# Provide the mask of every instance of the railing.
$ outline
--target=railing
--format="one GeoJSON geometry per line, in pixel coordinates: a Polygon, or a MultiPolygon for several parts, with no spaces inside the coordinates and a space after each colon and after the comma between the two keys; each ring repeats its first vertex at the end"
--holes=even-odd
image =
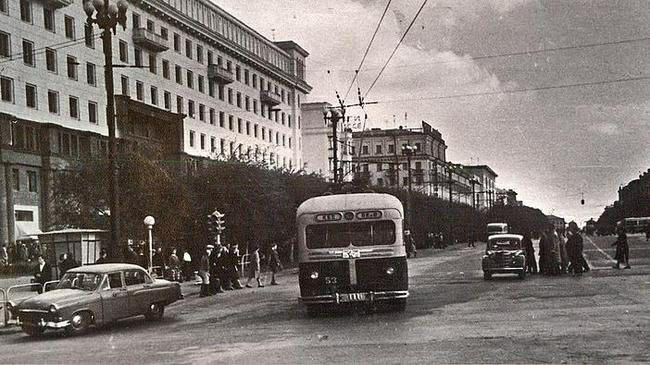
{"type": "Polygon", "coordinates": [[[155,52],[159,52],[168,50],[169,48],[167,39],[146,28],[138,28],[133,30],[133,40],[135,44],[143,47],[155,52]]]}
{"type": "Polygon", "coordinates": [[[281,103],[281,96],[269,90],[262,90],[260,93],[260,98],[262,103],[268,104],[273,106],[277,105],[281,103]]]}
{"type": "Polygon", "coordinates": [[[218,83],[223,84],[227,84],[231,83],[235,81],[232,71],[225,68],[217,64],[209,64],[208,67],[208,78],[218,83]]]}

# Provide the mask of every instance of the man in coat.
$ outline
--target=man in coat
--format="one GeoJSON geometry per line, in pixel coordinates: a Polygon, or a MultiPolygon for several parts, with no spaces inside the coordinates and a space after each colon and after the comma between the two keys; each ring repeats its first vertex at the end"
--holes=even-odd
{"type": "Polygon", "coordinates": [[[526,259],[526,264],[528,273],[537,273],[537,265],[536,260],[534,256],[535,252],[532,241],[529,233],[523,235],[522,245],[523,247],[526,259]]]}
{"type": "Polygon", "coordinates": [[[566,243],[567,254],[569,259],[569,264],[570,272],[577,276],[583,272],[583,240],[579,232],[579,228],[575,222],[570,222],[568,228],[567,233],[569,237],[566,243]]]}
{"type": "Polygon", "coordinates": [[[52,272],[51,267],[44,259],[41,255],[37,255],[36,258],[38,264],[35,268],[33,274],[34,276],[33,283],[37,283],[41,285],[41,287],[37,289],[39,293],[42,293],[42,286],[47,282],[52,281],[52,272]]]}
{"type": "Polygon", "coordinates": [[[210,257],[214,248],[214,245],[207,245],[204,253],[201,258],[199,263],[198,274],[201,279],[200,296],[201,297],[212,295],[209,288],[210,284],[210,257]]]}

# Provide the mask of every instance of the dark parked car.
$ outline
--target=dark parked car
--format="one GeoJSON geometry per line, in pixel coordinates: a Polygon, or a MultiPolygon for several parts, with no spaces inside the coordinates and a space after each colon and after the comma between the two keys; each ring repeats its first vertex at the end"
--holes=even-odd
{"type": "Polygon", "coordinates": [[[514,234],[497,234],[489,237],[487,244],[486,252],[482,259],[482,267],[484,274],[484,279],[490,280],[493,274],[510,273],[519,275],[521,279],[525,278],[526,272],[526,260],[522,245],[523,236],[514,234]]]}
{"type": "Polygon", "coordinates": [[[33,336],[42,334],[45,329],[64,329],[69,333],[73,334],[82,332],[92,325],[98,325],[133,316],[142,315],[151,320],[156,320],[162,318],[166,306],[181,298],[180,284],[158,279],[153,279],[140,265],[120,264],[104,264],[84,266],[69,270],[60,281],[56,289],[25,300],[13,308],[24,332],[33,336]]]}

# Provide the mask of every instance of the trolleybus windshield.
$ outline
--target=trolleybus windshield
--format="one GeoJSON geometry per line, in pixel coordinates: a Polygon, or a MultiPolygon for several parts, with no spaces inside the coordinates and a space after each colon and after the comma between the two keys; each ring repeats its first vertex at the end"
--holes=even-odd
{"type": "Polygon", "coordinates": [[[346,247],[350,245],[359,246],[389,245],[394,243],[396,239],[394,222],[389,220],[384,220],[380,221],[373,221],[349,223],[338,223],[311,225],[306,227],[306,246],[311,249],[327,248],[346,247]]]}

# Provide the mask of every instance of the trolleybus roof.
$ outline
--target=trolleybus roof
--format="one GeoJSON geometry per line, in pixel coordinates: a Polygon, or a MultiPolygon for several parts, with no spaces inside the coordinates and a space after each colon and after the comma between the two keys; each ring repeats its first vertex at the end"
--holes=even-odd
{"type": "Polygon", "coordinates": [[[315,197],[307,200],[300,205],[297,210],[297,216],[304,214],[326,212],[337,212],[349,210],[358,210],[381,209],[392,208],[397,209],[403,217],[403,206],[399,199],[392,195],[381,193],[357,193],[353,194],[340,194],[315,197]]]}

